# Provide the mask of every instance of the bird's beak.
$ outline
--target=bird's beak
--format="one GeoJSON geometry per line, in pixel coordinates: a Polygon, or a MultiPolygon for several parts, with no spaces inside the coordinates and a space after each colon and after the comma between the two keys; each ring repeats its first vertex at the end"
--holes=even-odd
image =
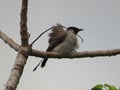
{"type": "Polygon", "coordinates": [[[83,29],[79,29],[79,31],[83,31],[83,29]]]}

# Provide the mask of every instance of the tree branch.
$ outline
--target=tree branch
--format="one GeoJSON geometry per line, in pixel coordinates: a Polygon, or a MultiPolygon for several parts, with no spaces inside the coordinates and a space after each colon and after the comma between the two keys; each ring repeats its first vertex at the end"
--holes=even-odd
{"type": "Polygon", "coordinates": [[[15,61],[14,66],[11,71],[11,73],[8,80],[6,84],[5,90],[16,90],[16,88],[18,84],[24,68],[24,66],[26,63],[26,61],[27,57],[26,57],[20,53],[18,53],[18,54],[15,61]]]}
{"type": "Polygon", "coordinates": [[[22,0],[22,4],[21,15],[20,28],[21,42],[21,47],[19,48],[19,52],[16,58],[15,63],[12,70],[8,80],[6,84],[5,90],[16,90],[16,88],[19,82],[21,76],[23,72],[24,67],[26,63],[30,50],[30,48],[28,42],[29,36],[27,30],[27,9],[28,5],[27,7],[28,3],[28,0],[22,0]]]}
{"type": "Polygon", "coordinates": [[[19,51],[19,44],[18,44],[15,42],[5,34],[1,31],[0,32],[0,38],[12,48],[16,51],[19,51]]]}
{"type": "Polygon", "coordinates": [[[59,54],[61,53],[51,52],[46,52],[40,51],[33,49],[31,50],[30,55],[32,56],[41,57],[45,58],[43,57],[48,58],[78,58],[93,57],[108,56],[112,56],[119,55],[120,53],[120,48],[116,49],[104,50],[88,51],[84,51],[72,53],[64,55],[59,54]]]}
{"type": "MultiPolygon", "coordinates": [[[[93,57],[108,56],[112,56],[119,55],[120,54],[120,50],[118,47],[117,49],[103,50],[89,51],[83,51],[69,54],[65,55],[60,55],[59,53],[53,52],[45,52],[33,49],[32,48],[29,54],[30,54],[30,56],[42,57],[46,57],[45,58],[47,57],[52,58],[78,58],[93,57]]],[[[6,43],[11,47],[17,51],[19,51],[19,45],[16,43],[5,34],[4,33],[0,31],[0,38],[4,40],[5,44],[6,43]]]]}
{"type": "Polygon", "coordinates": [[[23,46],[27,46],[28,44],[28,40],[30,35],[28,34],[27,29],[27,14],[28,4],[28,0],[22,0],[22,5],[21,12],[21,16],[20,27],[21,41],[21,45],[23,46]]]}

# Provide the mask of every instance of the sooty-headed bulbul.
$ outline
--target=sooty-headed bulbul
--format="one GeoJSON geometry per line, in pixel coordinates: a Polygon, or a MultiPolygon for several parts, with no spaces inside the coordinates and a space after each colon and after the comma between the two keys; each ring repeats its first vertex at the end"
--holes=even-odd
{"type": "MultiPolygon", "coordinates": [[[[77,36],[77,34],[78,32],[83,30],[84,29],[80,29],[75,27],[70,26],[72,27],[68,27],[66,31],[64,30],[62,30],[64,29],[60,27],[56,27],[52,30],[54,31],[48,35],[50,36],[49,42],[49,46],[46,51],[49,52],[51,51],[56,52],[63,54],[71,53],[72,52],[76,50],[74,49],[78,49],[77,36]]],[[[49,58],[43,58],[43,60],[41,64],[42,69],[44,66],[45,66],[48,59],[49,58]]]]}
{"type": "MultiPolygon", "coordinates": [[[[77,40],[77,36],[78,32],[83,30],[84,29],[80,29],[76,27],[70,26],[72,27],[68,27],[65,31],[63,28],[64,27],[57,25],[59,26],[55,26],[52,31],[49,35],[49,37],[50,37],[48,41],[49,43],[49,45],[46,51],[49,52],[57,52],[64,55],[65,54],[71,53],[72,52],[76,50],[77,48],[78,50],[78,45],[79,47],[77,40]]],[[[37,66],[39,66],[40,62],[41,64],[42,69],[44,66],[45,66],[48,59],[49,58],[43,58],[42,61],[41,60],[37,66]]],[[[33,71],[37,69],[35,67],[35,69],[33,71]]]]}

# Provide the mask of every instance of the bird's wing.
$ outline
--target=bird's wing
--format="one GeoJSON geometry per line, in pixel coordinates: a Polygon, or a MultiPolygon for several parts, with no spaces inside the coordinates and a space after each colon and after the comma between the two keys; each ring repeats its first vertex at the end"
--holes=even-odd
{"type": "Polygon", "coordinates": [[[67,35],[62,35],[62,36],[57,38],[57,39],[50,43],[48,48],[47,51],[51,51],[57,46],[64,41],[67,35]]]}
{"type": "Polygon", "coordinates": [[[49,39],[49,48],[48,46],[47,51],[51,51],[57,46],[64,41],[67,35],[67,32],[62,28],[64,27],[57,26],[51,31],[53,32],[49,34],[50,38],[49,39]]]}

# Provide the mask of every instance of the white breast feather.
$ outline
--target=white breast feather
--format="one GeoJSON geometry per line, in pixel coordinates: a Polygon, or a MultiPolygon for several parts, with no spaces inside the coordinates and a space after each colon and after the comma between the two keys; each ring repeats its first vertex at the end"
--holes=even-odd
{"type": "Polygon", "coordinates": [[[79,49],[78,48],[77,38],[76,35],[69,31],[67,36],[65,40],[59,45],[55,48],[54,49],[53,51],[58,52],[64,54],[69,53],[75,51],[75,49],[79,49]]]}

